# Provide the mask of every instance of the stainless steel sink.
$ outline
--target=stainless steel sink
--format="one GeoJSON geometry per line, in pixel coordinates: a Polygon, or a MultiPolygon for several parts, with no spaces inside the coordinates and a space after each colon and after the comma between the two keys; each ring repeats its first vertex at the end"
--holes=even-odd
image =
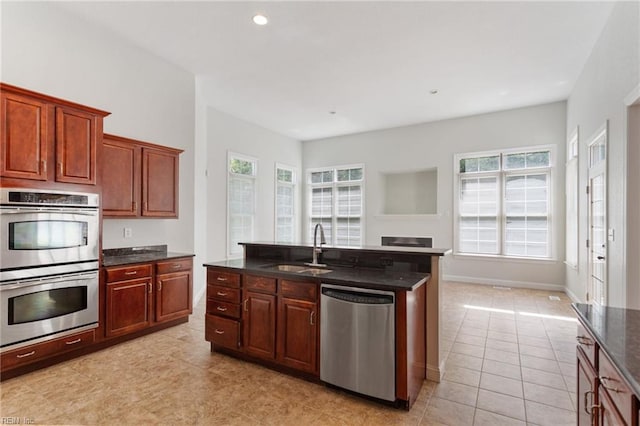
{"type": "Polygon", "coordinates": [[[315,275],[321,275],[331,272],[333,271],[329,269],[319,268],[315,268],[306,266],[296,265],[282,264],[280,265],[276,265],[275,267],[278,271],[298,273],[309,273],[315,275]]]}

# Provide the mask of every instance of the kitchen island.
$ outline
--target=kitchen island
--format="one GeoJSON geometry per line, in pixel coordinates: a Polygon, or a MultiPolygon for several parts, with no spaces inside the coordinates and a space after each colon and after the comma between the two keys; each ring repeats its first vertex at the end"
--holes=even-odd
{"type": "Polygon", "coordinates": [[[415,400],[425,378],[440,381],[439,330],[439,258],[449,253],[449,249],[389,247],[322,247],[321,261],[327,267],[307,266],[312,259],[313,246],[301,244],[297,245],[266,242],[244,243],[245,258],[207,263],[207,294],[206,337],[211,343],[211,350],[222,352],[315,380],[320,377],[319,355],[320,351],[320,283],[369,289],[392,291],[395,295],[395,343],[396,365],[395,372],[396,404],[409,408],[415,400]]]}

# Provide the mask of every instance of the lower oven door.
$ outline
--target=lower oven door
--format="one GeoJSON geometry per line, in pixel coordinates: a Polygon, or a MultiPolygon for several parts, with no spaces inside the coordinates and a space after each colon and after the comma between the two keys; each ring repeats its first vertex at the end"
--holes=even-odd
{"type": "Polygon", "coordinates": [[[7,282],[0,284],[0,347],[6,349],[9,345],[13,348],[33,343],[48,336],[55,337],[60,333],[82,327],[89,328],[98,326],[98,270],[80,273],[21,281],[7,282]]]}

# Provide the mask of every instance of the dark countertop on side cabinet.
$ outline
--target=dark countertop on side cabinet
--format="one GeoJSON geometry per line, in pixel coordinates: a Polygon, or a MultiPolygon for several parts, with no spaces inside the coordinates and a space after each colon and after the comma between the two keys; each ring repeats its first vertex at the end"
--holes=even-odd
{"type": "Polygon", "coordinates": [[[413,290],[426,282],[431,278],[429,273],[394,271],[387,271],[383,269],[367,268],[350,268],[330,266],[326,268],[333,271],[325,274],[299,273],[279,271],[275,269],[276,264],[267,262],[263,260],[255,261],[242,258],[206,263],[202,266],[208,266],[242,270],[255,273],[264,276],[281,277],[302,278],[318,280],[325,283],[384,290],[413,290]]]}
{"type": "Polygon", "coordinates": [[[151,246],[109,249],[103,250],[102,267],[122,266],[132,264],[152,262],[160,261],[178,258],[190,257],[194,257],[194,254],[173,252],[168,252],[165,244],[158,246],[151,246]]]}
{"type": "Polygon", "coordinates": [[[590,304],[574,303],[572,306],[579,318],[587,327],[601,347],[631,386],[636,395],[640,398],[640,310],[606,307],[595,308],[590,304]]]}

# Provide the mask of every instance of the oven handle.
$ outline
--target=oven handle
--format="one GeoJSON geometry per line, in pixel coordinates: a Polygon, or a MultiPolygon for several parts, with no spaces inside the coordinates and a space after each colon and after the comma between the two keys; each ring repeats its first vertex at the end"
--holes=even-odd
{"type": "Polygon", "coordinates": [[[78,215],[91,216],[97,216],[98,212],[95,210],[87,212],[87,211],[73,209],[51,208],[19,208],[14,210],[1,210],[0,214],[18,214],[41,213],[39,212],[45,213],[49,212],[56,213],[65,213],[78,215]]]}
{"type": "Polygon", "coordinates": [[[5,284],[0,285],[0,292],[33,286],[47,284],[62,283],[60,282],[73,281],[84,279],[97,278],[97,270],[96,272],[67,275],[63,277],[53,278],[49,278],[45,277],[36,279],[20,281],[16,281],[5,284]]]}

